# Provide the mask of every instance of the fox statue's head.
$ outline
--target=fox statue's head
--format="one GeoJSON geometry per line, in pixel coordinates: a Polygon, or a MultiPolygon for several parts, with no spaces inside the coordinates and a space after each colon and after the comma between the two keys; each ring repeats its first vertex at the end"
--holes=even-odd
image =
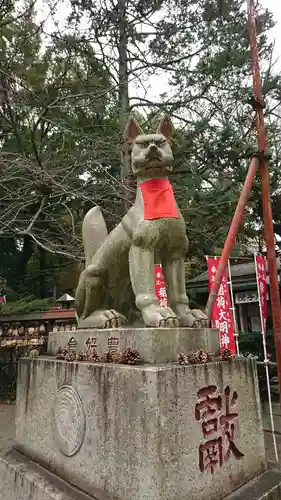
{"type": "Polygon", "coordinates": [[[173,154],[170,144],[170,140],[172,135],[173,129],[171,121],[169,117],[165,115],[160,122],[156,132],[153,134],[144,134],[136,120],[132,117],[130,117],[126,126],[124,134],[126,141],[132,145],[131,162],[132,171],[139,177],[151,178],[167,176],[173,169],[173,154]]]}

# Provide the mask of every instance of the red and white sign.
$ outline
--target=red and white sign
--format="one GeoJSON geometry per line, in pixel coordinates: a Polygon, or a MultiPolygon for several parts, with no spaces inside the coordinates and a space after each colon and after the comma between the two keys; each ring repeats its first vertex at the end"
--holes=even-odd
{"type": "Polygon", "coordinates": [[[6,296],[0,296],[0,304],[6,303],[6,296]]]}
{"type": "Polygon", "coordinates": [[[266,271],[266,258],[260,255],[255,254],[255,259],[256,273],[258,293],[260,308],[261,319],[262,325],[262,330],[264,334],[266,331],[267,309],[267,294],[266,271]]]}
{"type": "MultiPolygon", "coordinates": [[[[234,332],[234,327],[230,295],[228,286],[227,271],[226,268],[222,277],[221,283],[213,310],[212,317],[213,326],[219,329],[220,333],[220,346],[222,352],[226,349],[230,350],[232,354],[236,354],[236,348],[234,332]]],[[[207,257],[209,284],[209,288],[210,290],[215,279],[217,268],[219,264],[219,259],[211,258],[207,257]]]]}
{"type": "Polygon", "coordinates": [[[167,294],[164,279],[162,270],[161,266],[157,265],[156,264],[154,269],[155,277],[155,292],[158,299],[161,307],[168,307],[167,294]]]}

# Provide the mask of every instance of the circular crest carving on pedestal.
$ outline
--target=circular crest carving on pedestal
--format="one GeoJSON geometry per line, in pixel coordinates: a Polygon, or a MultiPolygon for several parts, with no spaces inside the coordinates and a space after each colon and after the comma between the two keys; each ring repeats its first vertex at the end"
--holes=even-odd
{"type": "Polygon", "coordinates": [[[86,419],[81,399],[78,393],[72,386],[64,385],[57,392],[55,399],[53,410],[52,422],[54,438],[56,444],[62,454],[68,457],[74,456],[80,449],[84,441],[86,425],[86,419]]]}

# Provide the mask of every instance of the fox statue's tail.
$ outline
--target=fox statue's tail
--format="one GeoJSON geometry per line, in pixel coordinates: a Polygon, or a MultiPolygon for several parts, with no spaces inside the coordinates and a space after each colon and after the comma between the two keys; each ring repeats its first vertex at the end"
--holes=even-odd
{"type": "Polygon", "coordinates": [[[85,262],[86,268],[90,264],[93,257],[96,252],[106,238],[108,234],[107,228],[101,211],[98,205],[87,212],[82,225],[82,235],[84,247],[85,258],[85,262]]]}
{"type": "MultiPolygon", "coordinates": [[[[82,225],[82,234],[85,257],[85,268],[87,268],[91,263],[93,257],[98,249],[106,238],[108,234],[107,228],[102,214],[100,208],[97,206],[87,212],[82,225]]],[[[79,280],[75,295],[76,311],[79,318],[82,314],[85,306],[85,274],[82,273],[79,280]]]]}

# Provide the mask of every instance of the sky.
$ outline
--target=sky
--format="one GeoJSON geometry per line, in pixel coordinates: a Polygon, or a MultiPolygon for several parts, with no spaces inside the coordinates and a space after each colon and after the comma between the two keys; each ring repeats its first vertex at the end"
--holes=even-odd
{"type": "Polygon", "coordinates": [[[281,65],[281,5],[280,0],[259,0],[260,5],[264,7],[269,9],[273,14],[275,20],[277,24],[276,25],[271,31],[270,36],[272,40],[275,40],[275,55],[280,58],[280,67],[281,65]]]}
{"type": "MultiPolygon", "coordinates": [[[[258,0],[258,4],[262,6],[272,12],[276,25],[268,34],[269,39],[275,43],[274,54],[274,59],[276,62],[276,68],[279,67],[281,71],[281,0],[258,0]]],[[[157,101],[160,94],[168,90],[168,85],[163,84],[163,79],[156,77],[150,79],[150,86],[149,97],[153,102],[153,100],[157,101]]],[[[246,0],[245,2],[245,8],[246,6],[246,0]]]]}
{"type": "MultiPolygon", "coordinates": [[[[276,68],[280,67],[281,71],[281,0],[256,0],[258,4],[270,10],[273,14],[274,19],[276,22],[276,26],[269,32],[269,38],[275,43],[274,54],[274,61],[276,61],[276,68]]],[[[169,92],[169,88],[163,77],[155,75],[156,76],[150,78],[148,84],[148,90],[146,87],[146,93],[140,88],[134,88],[133,93],[139,97],[145,97],[153,101],[159,101],[159,97],[165,92],[169,92]]],[[[47,3],[44,4],[45,1],[39,0],[40,7],[38,14],[38,20],[46,19],[46,15],[48,11],[47,3]]],[[[59,25],[62,24],[67,15],[69,7],[69,0],[63,1],[64,9],[59,11],[59,25]]],[[[53,31],[55,28],[51,17],[48,17],[44,27],[47,32],[53,31]]],[[[245,1],[245,9],[246,7],[246,0],[245,1]]]]}

